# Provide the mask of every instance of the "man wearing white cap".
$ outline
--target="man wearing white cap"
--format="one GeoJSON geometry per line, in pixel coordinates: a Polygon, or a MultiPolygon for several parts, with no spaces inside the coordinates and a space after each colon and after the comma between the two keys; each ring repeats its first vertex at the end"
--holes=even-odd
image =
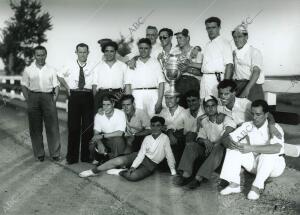
{"type": "Polygon", "coordinates": [[[261,52],[259,50],[248,44],[248,34],[247,27],[244,23],[239,25],[232,31],[232,35],[237,49],[233,51],[234,63],[234,73],[233,78],[237,85],[237,89],[236,93],[237,97],[246,98],[252,101],[259,99],[264,99],[264,95],[262,85],[264,82],[264,75],[262,71],[262,61],[263,61],[261,52]]]}

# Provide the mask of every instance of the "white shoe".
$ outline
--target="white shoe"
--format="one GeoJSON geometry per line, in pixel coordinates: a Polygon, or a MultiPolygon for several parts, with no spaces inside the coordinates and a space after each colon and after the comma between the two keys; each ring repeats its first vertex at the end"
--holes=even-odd
{"type": "Polygon", "coordinates": [[[106,173],[110,175],[119,175],[120,172],[125,170],[127,169],[109,169],[111,170],[107,170],[106,173]]]}
{"type": "Polygon", "coordinates": [[[87,170],[85,171],[84,171],[80,173],[79,174],[80,177],[84,178],[92,176],[96,176],[98,174],[93,173],[92,170],[87,170]]]}
{"type": "Polygon", "coordinates": [[[241,191],[241,190],[240,186],[234,188],[229,186],[228,186],[219,192],[221,193],[219,194],[224,195],[228,195],[234,193],[240,193],[241,191]]]}
{"type": "Polygon", "coordinates": [[[248,194],[247,197],[249,200],[255,200],[259,199],[260,195],[254,191],[251,190],[248,194]]]}

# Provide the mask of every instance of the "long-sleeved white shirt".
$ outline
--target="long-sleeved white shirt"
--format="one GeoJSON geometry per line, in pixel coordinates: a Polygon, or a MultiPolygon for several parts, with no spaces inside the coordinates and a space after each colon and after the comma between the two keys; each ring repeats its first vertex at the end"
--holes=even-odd
{"type": "Polygon", "coordinates": [[[172,174],[175,170],[175,161],[174,156],[172,150],[170,146],[170,141],[167,135],[163,133],[161,133],[155,140],[152,135],[149,135],[145,137],[142,144],[138,154],[136,158],[132,164],[132,167],[137,168],[142,162],[145,157],[146,156],[155,163],[158,164],[166,157],[168,165],[172,174]]]}

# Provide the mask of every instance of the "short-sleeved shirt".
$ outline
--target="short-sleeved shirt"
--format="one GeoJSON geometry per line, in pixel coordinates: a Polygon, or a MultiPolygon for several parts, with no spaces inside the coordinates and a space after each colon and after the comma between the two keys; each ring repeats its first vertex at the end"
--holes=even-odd
{"type": "Polygon", "coordinates": [[[144,110],[140,109],[135,109],[135,113],[134,114],[130,120],[126,119],[127,121],[126,130],[125,134],[128,135],[132,135],[137,133],[143,130],[144,129],[150,129],[150,118],[146,112],[144,110]]]}
{"type": "Polygon", "coordinates": [[[182,107],[180,106],[179,105],[172,116],[168,108],[163,108],[159,115],[165,119],[165,124],[167,127],[167,129],[172,129],[177,130],[184,129],[185,125],[186,123],[187,125],[188,115],[188,111],[182,107]]]}
{"type": "Polygon", "coordinates": [[[95,116],[94,123],[94,130],[98,131],[96,132],[107,133],[111,133],[117,131],[121,131],[125,132],[126,126],[126,120],[125,113],[122,111],[118,109],[114,109],[114,111],[113,115],[109,118],[107,118],[105,114],[101,115],[97,113],[95,116]]]}
{"type": "MultiPolygon", "coordinates": [[[[59,71],[58,76],[64,79],[68,85],[70,89],[78,89],[79,78],[80,68],[77,61],[75,60],[76,61],[72,61],[67,64],[59,71]]],[[[96,84],[95,79],[95,69],[96,65],[95,63],[88,60],[83,68],[85,79],[85,84],[84,88],[87,89],[92,89],[92,85],[96,84]]]]}
{"type": "Polygon", "coordinates": [[[184,126],[184,133],[191,132],[197,132],[197,121],[198,117],[203,116],[201,115],[205,114],[204,110],[202,105],[200,105],[196,118],[192,116],[189,109],[187,109],[187,112],[188,114],[186,122],[184,126]]]}
{"type": "Polygon", "coordinates": [[[222,123],[218,124],[215,122],[211,122],[209,119],[209,117],[204,118],[202,121],[202,126],[199,131],[198,134],[198,138],[201,137],[199,138],[207,139],[212,142],[218,141],[222,136],[225,131],[226,127],[236,128],[236,124],[230,117],[226,116],[224,119],[224,121],[222,123]]]}
{"type": "Polygon", "coordinates": [[[213,73],[217,72],[224,73],[225,71],[226,65],[230,63],[233,63],[232,49],[230,44],[229,41],[228,41],[224,39],[220,36],[217,37],[209,42],[208,42],[203,51],[203,56],[202,73],[213,73]]]}
{"type": "Polygon", "coordinates": [[[233,79],[240,80],[241,80],[245,79],[249,81],[253,71],[253,67],[256,66],[261,69],[260,70],[260,74],[258,79],[256,83],[259,84],[263,84],[264,82],[264,74],[262,68],[263,60],[261,52],[257,49],[252,46],[251,46],[246,43],[241,49],[238,49],[234,50],[233,54],[234,60],[234,65],[235,69],[233,79]]]}
{"type": "Polygon", "coordinates": [[[100,88],[107,89],[112,88],[114,89],[119,88],[123,88],[124,86],[124,79],[125,73],[127,69],[127,65],[124,63],[118,60],[110,67],[103,59],[95,68],[95,85],[96,83],[98,89],[100,88]]]}
{"type": "Polygon", "coordinates": [[[35,62],[30,65],[31,66],[25,67],[23,74],[21,84],[22,85],[26,87],[30,90],[36,92],[52,92],[55,87],[59,86],[59,84],[57,78],[57,72],[54,68],[47,64],[44,65],[41,69],[37,67],[35,62]]]}
{"type": "Polygon", "coordinates": [[[133,70],[129,69],[126,71],[125,78],[125,84],[131,84],[131,88],[134,90],[136,88],[156,88],[160,85],[158,84],[165,82],[165,79],[160,65],[157,59],[150,57],[146,63],[145,63],[138,59],[136,63],[136,68],[133,70]]]}

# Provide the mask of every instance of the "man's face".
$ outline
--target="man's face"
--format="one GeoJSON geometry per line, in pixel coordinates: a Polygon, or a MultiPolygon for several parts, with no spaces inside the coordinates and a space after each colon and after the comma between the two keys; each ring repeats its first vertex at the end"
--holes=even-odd
{"type": "Polygon", "coordinates": [[[167,45],[171,44],[172,37],[169,37],[167,32],[166,31],[162,31],[162,33],[161,31],[159,37],[162,47],[168,46],[167,45]]]}
{"type": "Polygon", "coordinates": [[[155,45],[158,35],[158,34],[157,30],[153,29],[147,29],[146,32],[146,38],[150,39],[151,41],[152,46],[154,43],[155,45]]]}
{"type": "Polygon", "coordinates": [[[208,36],[211,40],[217,37],[218,35],[219,37],[220,32],[220,28],[217,24],[216,22],[212,22],[204,24],[206,25],[206,29],[208,34],[208,36]]]}
{"type": "Polygon", "coordinates": [[[140,56],[142,58],[148,58],[150,56],[151,50],[150,46],[146,43],[142,43],[138,45],[140,56]]]}
{"type": "Polygon", "coordinates": [[[193,111],[197,111],[199,109],[200,105],[200,99],[196,97],[190,96],[192,97],[187,97],[186,100],[187,100],[187,104],[190,110],[193,111]]]}
{"type": "Polygon", "coordinates": [[[230,91],[231,89],[231,87],[225,87],[227,88],[219,89],[218,93],[219,91],[219,98],[221,99],[222,105],[226,106],[227,105],[233,101],[235,97],[235,93],[230,91]]]}
{"type": "Polygon", "coordinates": [[[251,113],[253,118],[253,122],[255,126],[259,128],[260,127],[263,125],[267,118],[268,114],[263,112],[263,108],[260,106],[256,107],[252,107],[251,109],[251,113]]]}
{"type": "Polygon", "coordinates": [[[104,113],[106,114],[110,114],[113,110],[114,108],[114,104],[110,101],[103,101],[102,105],[104,113]]]}
{"type": "Polygon", "coordinates": [[[151,123],[151,124],[150,127],[151,125],[152,134],[160,134],[162,130],[163,127],[160,122],[153,122],[155,123],[151,123]]]}
{"type": "Polygon", "coordinates": [[[234,42],[237,48],[240,49],[247,43],[248,37],[249,36],[245,35],[242,33],[238,31],[235,31],[233,34],[233,36],[234,42]]]}
{"type": "Polygon", "coordinates": [[[176,35],[177,42],[179,47],[181,48],[185,46],[189,43],[189,37],[186,37],[181,34],[177,34],[179,35],[176,35]]]}
{"type": "Polygon", "coordinates": [[[82,62],[86,62],[87,60],[87,59],[89,52],[87,47],[78,47],[76,51],[78,61],[82,62]]]}
{"type": "Polygon", "coordinates": [[[133,113],[134,109],[134,105],[131,100],[132,99],[130,99],[122,101],[122,108],[125,113],[125,114],[129,114],[133,113]]]}
{"type": "Polygon", "coordinates": [[[170,108],[176,107],[178,105],[179,99],[177,96],[165,96],[165,102],[167,107],[170,108]]]}
{"type": "Polygon", "coordinates": [[[37,65],[42,66],[46,63],[45,62],[47,55],[45,50],[36,50],[34,55],[35,59],[37,65]]]}
{"type": "Polygon", "coordinates": [[[209,116],[213,116],[217,114],[217,105],[216,101],[212,100],[209,100],[204,106],[205,113],[209,116]]]}
{"type": "Polygon", "coordinates": [[[106,60],[109,61],[114,61],[116,57],[116,49],[115,51],[114,47],[110,46],[107,46],[104,51],[104,55],[106,60]]]}

